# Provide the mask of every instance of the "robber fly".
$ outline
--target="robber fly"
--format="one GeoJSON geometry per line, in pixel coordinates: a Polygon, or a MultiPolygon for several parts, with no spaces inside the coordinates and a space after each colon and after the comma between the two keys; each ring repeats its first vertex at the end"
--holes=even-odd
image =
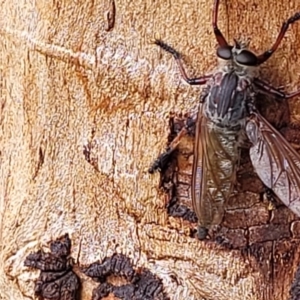
{"type": "MultiPolygon", "coordinates": [[[[241,136],[247,137],[252,144],[250,151],[250,157],[255,170],[267,188],[272,189],[278,198],[296,214],[300,217],[300,156],[278,132],[260,115],[255,106],[256,91],[260,90],[284,99],[288,99],[300,94],[300,90],[292,93],[286,94],[254,76],[254,69],[269,59],[276,50],[290,25],[300,19],[300,11],[283,23],[279,34],[273,46],[262,54],[256,55],[247,49],[248,45],[234,40],[234,46],[229,45],[217,25],[219,0],[215,0],[213,9],[212,22],[214,33],[218,43],[217,56],[224,62],[215,73],[195,78],[189,78],[186,73],[181,60],[181,54],[160,40],[154,42],[164,50],[172,54],[176,61],[183,79],[190,85],[208,85],[200,99],[201,104],[194,122],[196,126],[192,180],[192,198],[193,208],[198,218],[198,239],[205,239],[209,226],[220,224],[224,213],[224,204],[231,194],[236,178],[236,171],[240,154],[241,136]]],[[[170,155],[178,145],[182,137],[189,133],[192,126],[191,122],[182,129],[168,147],[166,151],[159,156],[148,171],[152,173],[156,170],[161,170],[166,164],[170,155]]]]}

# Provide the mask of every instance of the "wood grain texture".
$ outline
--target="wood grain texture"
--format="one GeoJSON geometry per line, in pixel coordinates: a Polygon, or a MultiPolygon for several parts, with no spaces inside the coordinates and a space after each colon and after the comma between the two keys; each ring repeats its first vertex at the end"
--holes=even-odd
{"type": "MultiPolygon", "coordinates": [[[[34,2],[10,0],[2,2],[0,24],[1,39],[0,44],[1,92],[0,121],[0,299],[33,299],[33,286],[38,274],[22,265],[28,253],[44,247],[48,241],[68,232],[72,240],[72,255],[79,265],[89,264],[117,252],[130,256],[136,266],[146,267],[162,279],[166,290],[171,299],[227,299],[287,300],[291,283],[299,262],[300,249],[298,238],[289,236],[280,240],[265,239],[248,251],[228,250],[211,243],[201,242],[188,236],[189,224],[166,216],[164,194],[158,190],[158,175],[150,176],[147,172],[148,167],[165,146],[168,133],[168,115],[171,110],[188,111],[197,108],[200,89],[183,84],[173,59],[152,44],[153,38],[160,38],[182,52],[190,74],[199,75],[212,71],[217,65],[215,53],[216,42],[212,32],[211,21],[212,1],[198,0],[161,1],[139,0],[115,0],[115,26],[108,31],[107,16],[111,1],[40,1],[34,2]],[[84,159],[83,146],[92,138],[94,142],[95,155],[98,159],[98,172],[84,159]]],[[[268,49],[276,37],[283,21],[299,10],[298,0],[288,1],[231,0],[221,1],[219,25],[229,41],[242,36],[251,38],[252,49],[259,53],[268,49]]],[[[289,30],[278,51],[261,69],[261,78],[270,81],[275,86],[285,86],[290,91],[300,87],[300,21],[289,30]]],[[[94,283],[80,273],[83,285],[82,300],[90,299],[94,283]]],[[[300,115],[300,102],[298,98],[290,101],[290,109],[293,119],[300,115]]],[[[299,227],[299,222],[278,215],[278,222],[287,222],[288,230],[299,227]]],[[[255,201],[259,195],[249,193],[238,196],[242,200],[255,201]]]]}

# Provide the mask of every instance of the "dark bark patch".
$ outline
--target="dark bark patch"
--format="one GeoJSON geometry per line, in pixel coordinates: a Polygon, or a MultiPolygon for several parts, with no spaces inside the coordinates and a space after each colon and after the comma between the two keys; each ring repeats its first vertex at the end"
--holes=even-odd
{"type": "Polygon", "coordinates": [[[24,265],[41,270],[40,274],[35,284],[35,294],[39,299],[52,300],[58,300],[62,299],[67,300],[77,300],[79,295],[80,283],[79,279],[76,274],[72,270],[73,262],[70,256],[71,244],[68,234],[65,235],[50,243],[50,252],[46,253],[44,251],[40,250],[34,253],[29,254],[24,261],[24,265]]]}
{"type": "Polygon", "coordinates": [[[99,286],[93,290],[92,300],[99,300],[107,296],[111,293],[116,297],[120,299],[127,300],[167,300],[169,299],[163,290],[162,281],[148,270],[143,268],[141,269],[135,270],[132,265],[129,258],[121,254],[114,254],[113,256],[105,258],[102,262],[96,262],[87,267],[81,269],[84,274],[90,277],[95,281],[100,282],[99,286]],[[111,280],[112,277],[119,277],[121,276],[125,279],[126,283],[121,285],[114,285],[111,280]]]}

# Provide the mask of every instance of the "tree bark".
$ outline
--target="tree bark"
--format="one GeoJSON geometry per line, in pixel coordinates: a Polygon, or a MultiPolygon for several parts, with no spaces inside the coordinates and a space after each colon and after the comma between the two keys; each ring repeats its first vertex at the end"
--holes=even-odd
{"type": "MultiPolygon", "coordinates": [[[[118,252],[130,257],[135,267],[145,267],[162,279],[165,291],[171,299],[231,299],[286,300],[299,262],[299,220],[285,208],[269,213],[256,192],[237,193],[238,210],[227,214],[223,225],[235,239],[235,249],[227,249],[213,242],[200,241],[188,235],[193,224],[168,216],[165,207],[165,194],[158,189],[159,175],[151,176],[146,170],[166,145],[168,133],[168,115],[170,111],[191,111],[198,107],[200,88],[187,86],[181,78],[173,58],[152,43],[154,38],[160,38],[184,54],[184,60],[191,75],[199,76],[213,71],[218,64],[215,53],[216,45],[211,23],[213,1],[179,0],[175,2],[142,0],[134,1],[115,1],[115,13],[111,0],[66,2],[62,1],[22,2],[14,0],[3,2],[1,10],[1,68],[0,237],[0,299],[34,299],[34,281],[39,273],[22,265],[29,252],[45,249],[47,242],[68,232],[72,240],[72,255],[82,284],[81,299],[90,299],[95,284],[77,269],[118,252]],[[91,153],[95,169],[85,158],[83,149],[89,142],[92,146],[91,153]]],[[[220,1],[219,25],[229,42],[240,37],[251,38],[250,48],[259,54],[268,49],[276,38],[282,23],[299,9],[297,0],[260,1],[256,0],[242,1],[220,1]]],[[[260,78],[267,80],[275,86],[285,86],[289,92],[299,88],[300,46],[300,22],[292,25],[278,50],[261,69],[260,78]]],[[[300,101],[290,100],[289,105],[292,121],[300,112],[300,101]]],[[[289,139],[297,144],[297,131],[289,139]]]]}

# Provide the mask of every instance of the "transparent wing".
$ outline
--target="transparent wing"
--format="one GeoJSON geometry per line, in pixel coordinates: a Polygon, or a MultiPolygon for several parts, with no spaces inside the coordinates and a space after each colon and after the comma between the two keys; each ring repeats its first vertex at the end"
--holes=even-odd
{"type": "Polygon", "coordinates": [[[270,123],[259,114],[254,114],[247,123],[246,126],[246,133],[253,145],[250,149],[250,157],[255,170],[258,175],[265,185],[274,191],[278,198],[297,215],[300,216],[300,156],[284,138],[279,132],[274,129],[270,123]]]}
{"type": "Polygon", "coordinates": [[[218,127],[217,127],[210,121],[199,110],[196,133],[192,182],[192,200],[194,210],[199,220],[199,226],[207,228],[211,225],[219,224],[222,220],[224,213],[224,206],[225,202],[229,197],[236,179],[236,169],[239,157],[239,152],[237,142],[237,138],[238,132],[218,127]]]}

